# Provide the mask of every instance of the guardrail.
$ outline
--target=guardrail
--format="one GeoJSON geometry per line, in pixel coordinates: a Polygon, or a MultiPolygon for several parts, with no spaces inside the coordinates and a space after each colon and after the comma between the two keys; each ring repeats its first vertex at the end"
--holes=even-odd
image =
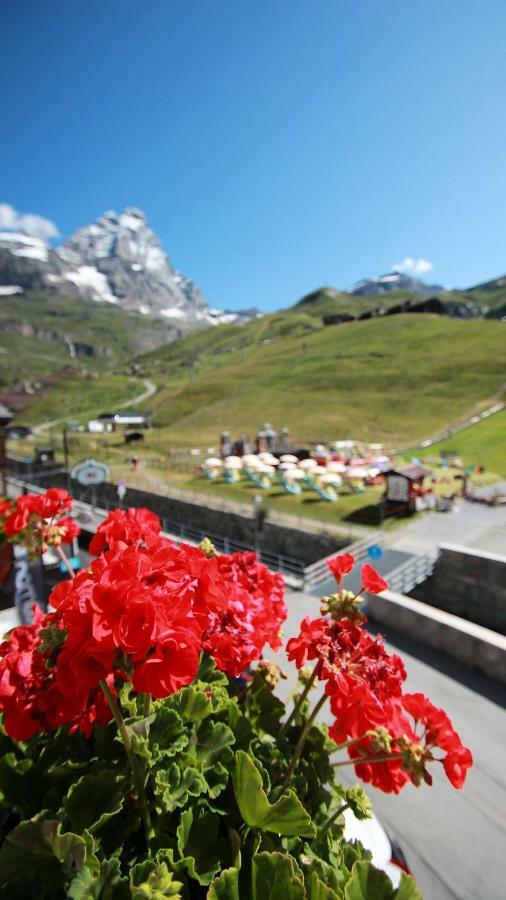
{"type": "Polygon", "coordinates": [[[438,555],[437,550],[433,553],[424,555],[414,555],[387,574],[386,577],[388,581],[389,589],[400,594],[406,594],[416,586],[421,583],[432,574],[438,555]]]}
{"type": "MultiPolygon", "coordinates": [[[[326,557],[308,566],[304,570],[303,586],[305,590],[329,578],[328,561],[336,556],[336,551],[326,557]]],[[[374,536],[364,538],[346,547],[339,551],[341,553],[345,552],[350,553],[354,556],[356,561],[360,562],[367,557],[367,552],[371,546],[376,545],[382,541],[385,536],[384,531],[378,531],[374,536]]]]}

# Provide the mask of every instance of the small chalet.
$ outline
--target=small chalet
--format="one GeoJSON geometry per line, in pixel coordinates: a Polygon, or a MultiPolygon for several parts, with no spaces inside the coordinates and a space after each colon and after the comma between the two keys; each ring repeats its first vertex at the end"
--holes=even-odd
{"type": "Polygon", "coordinates": [[[425,498],[432,494],[432,485],[427,491],[424,487],[424,479],[432,475],[430,471],[418,465],[412,465],[401,468],[392,468],[386,472],[385,515],[406,514],[411,514],[421,509],[430,507],[430,503],[425,501],[425,498]]]}
{"type": "Polygon", "coordinates": [[[148,412],[147,413],[134,411],[128,409],[124,411],[113,413],[102,413],[97,418],[98,422],[111,423],[115,429],[117,426],[142,428],[146,428],[150,427],[153,414],[148,412]]]}

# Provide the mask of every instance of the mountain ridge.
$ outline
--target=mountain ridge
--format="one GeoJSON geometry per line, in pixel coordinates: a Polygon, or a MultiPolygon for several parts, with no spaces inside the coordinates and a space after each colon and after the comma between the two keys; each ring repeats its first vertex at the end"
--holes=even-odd
{"type": "Polygon", "coordinates": [[[147,316],[162,316],[176,326],[179,321],[195,327],[246,320],[260,314],[258,310],[230,312],[211,307],[195,282],[173,266],[159,239],[149,226],[145,213],[135,207],[126,207],[122,214],[109,210],[93,222],[78,229],[56,249],[44,239],[19,232],[5,230],[0,232],[0,297],[34,290],[78,297],[85,300],[107,302],[147,316]]]}

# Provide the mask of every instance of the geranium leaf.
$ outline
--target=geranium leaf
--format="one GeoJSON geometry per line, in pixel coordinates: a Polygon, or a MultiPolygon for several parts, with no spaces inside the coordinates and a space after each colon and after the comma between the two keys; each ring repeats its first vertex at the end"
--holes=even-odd
{"type": "Polygon", "coordinates": [[[171,867],[175,872],[185,871],[202,885],[208,885],[219,871],[231,863],[231,850],[229,842],[218,837],[219,819],[217,815],[192,808],[183,812],[177,831],[178,850],[182,858],[178,862],[174,862],[171,850],[168,857],[171,863],[171,867]]]}
{"type": "Polygon", "coordinates": [[[423,900],[422,895],[412,877],[403,873],[401,877],[401,881],[395,895],[396,900],[423,900]]]}
{"type": "Polygon", "coordinates": [[[134,900],[160,900],[164,897],[181,898],[180,890],[183,886],[181,882],[174,880],[174,875],[169,870],[165,862],[157,863],[150,860],[133,867],[130,873],[131,892],[129,896],[134,900]]]}
{"type": "Polygon", "coordinates": [[[236,799],[242,816],[247,825],[279,834],[311,837],[315,837],[316,830],[307,812],[294,792],[290,789],[273,804],[270,803],[263,788],[261,775],[250,756],[240,749],[236,754],[233,781],[236,799]]]}
{"type": "Polygon", "coordinates": [[[254,856],[252,866],[252,900],[302,900],[306,900],[306,893],[304,885],[303,875],[294,858],[289,855],[278,852],[269,853],[261,852],[254,856]]]}
{"type": "Polygon", "coordinates": [[[219,761],[226,762],[231,760],[233,755],[229,748],[235,743],[234,733],[227,725],[207,719],[203,722],[198,731],[196,752],[198,762],[204,770],[211,768],[219,761]]]}
{"type": "Polygon", "coordinates": [[[376,868],[369,861],[358,861],[353,864],[350,878],[346,884],[344,892],[346,900],[390,900],[395,897],[395,890],[388,876],[382,871],[376,868]]]}
{"type": "Polygon", "coordinates": [[[131,893],[125,893],[128,888],[128,878],[121,878],[120,862],[116,857],[103,861],[98,872],[94,872],[86,866],[80,869],[67,889],[66,896],[69,900],[103,900],[111,898],[115,900],[121,896],[129,897],[131,893]]]}
{"type": "Polygon", "coordinates": [[[191,796],[195,797],[207,791],[207,783],[202,774],[195,768],[187,767],[182,770],[174,761],[167,770],[157,770],[155,780],[155,791],[158,798],[161,802],[159,806],[160,812],[171,811],[186,804],[191,796]]]}
{"type": "Polygon", "coordinates": [[[199,665],[198,674],[199,680],[212,684],[218,683],[225,684],[227,683],[227,677],[224,672],[218,669],[212,656],[204,651],[201,657],[199,665]]]}
{"type": "Polygon", "coordinates": [[[272,691],[267,687],[265,682],[258,671],[254,671],[252,685],[248,692],[247,697],[248,715],[253,725],[258,729],[272,735],[277,735],[280,721],[285,713],[285,707],[282,701],[274,695],[272,691]]]}
{"type": "Polygon", "coordinates": [[[124,797],[125,778],[117,775],[112,770],[105,770],[96,775],[89,774],[81,777],[70,789],[63,803],[63,807],[73,829],[80,833],[86,829],[93,832],[122,809],[124,797]]]}
{"type": "Polygon", "coordinates": [[[338,893],[322,881],[314,871],[309,878],[308,900],[340,900],[344,896],[340,890],[338,893]]]}
{"type": "Polygon", "coordinates": [[[211,768],[206,769],[205,776],[208,788],[209,798],[214,799],[218,797],[226,787],[229,779],[230,774],[229,770],[222,763],[218,762],[211,768]]]}
{"type": "Polygon", "coordinates": [[[191,685],[181,689],[174,697],[173,702],[177,711],[184,721],[189,722],[199,721],[211,714],[213,710],[211,702],[208,696],[203,690],[198,690],[195,686],[191,685]]]}
{"type": "Polygon", "coordinates": [[[0,851],[0,884],[8,883],[18,878],[37,878],[38,882],[49,881],[59,874],[68,875],[83,866],[86,858],[86,845],[84,839],[77,834],[69,833],[61,834],[61,824],[55,820],[37,822],[31,821],[23,822],[7,835],[0,851]]]}
{"type": "Polygon", "coordinates": [[[218,878],[214,879],[209,888],[207,895],[207,900],[240,900],[239,895],[238,877],[239,873],[237,868],[230,868],[224,870],[218,878]]]}
{"type": "Polygon", "coordinates": [[[174,709],[171,709],[166,706],[162,706],[157,711],[155,719],[150,729],[149,740],[150,747],[155,758],[163,756],[168,757],[172,757],[186,747],[189,741],[189,737],[182,718],[174,709]]]}

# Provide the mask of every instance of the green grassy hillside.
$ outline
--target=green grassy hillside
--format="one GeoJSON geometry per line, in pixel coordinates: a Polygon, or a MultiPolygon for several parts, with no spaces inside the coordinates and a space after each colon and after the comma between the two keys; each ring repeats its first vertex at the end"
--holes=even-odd
{"type": "Polygon", "coordinates": [[[270,421],[277,427],[288,426],[297,442],[327,440],[350,437],[386,441],[394,445],[422,439],[481,408],[498,395],[506,378],[504,355],[505,328],[502,323],[477,319],[462,320],[426,315],[403,315],[332,327],[311,326],[311,316],[280,314],[268,317],[239,328],[232,325],[176,342],[139,359],[140,372],[157,380],[162,390],[148,404],[156,413],[155,424],[164,427],[164,441],[173,444],[215,443],[220,430],[253,434],[264,421],[270,421]]]}
{"type": "Polygon", "coordinates": [[[430,455],[445,452],[454,452],[465,459],[466,463],[484,466],[487,471],[492,471],[506,478],[506,410],[494,415],[451,437],[435,444],[422,452],[430,455]]]}
{"type": "MultiPolygon", "coordinates": [[[[340,292],[328,287],[323,287],[304,297],[293,307],[294,311],[301,312],[321,319],[325,316],[348,314],[356,316],[371,310],[382,309],[386,310],[408,300],[415,302],[422,301],[424,297],[406,290],[393,291],[382,294],[360,296],[340,292]]],[[[445,291],[437,295],[447,309],[449,315],[456,315],[457,308],[467,305],[471,314],[486,318],[499,319],[506,314],[506,284],[502,284],[503,278],[486,285],[465,291],[445,291]]]]}
{"type": "Polygon", "coordinates": [[[11,384],[19,378],[25,379],[56,371],[66,364],[93,371],[101,371],[112,368],[136,355],[158,346],[176,335],[164,321],[148,319],[140,314],[126,312],[108,303],[94,303],[74,298],[41,293],[0,297],[0,384],[11,384]],[[76,358],[72,358],[69,350],[68,339],[78,345],[76,358]]]}

